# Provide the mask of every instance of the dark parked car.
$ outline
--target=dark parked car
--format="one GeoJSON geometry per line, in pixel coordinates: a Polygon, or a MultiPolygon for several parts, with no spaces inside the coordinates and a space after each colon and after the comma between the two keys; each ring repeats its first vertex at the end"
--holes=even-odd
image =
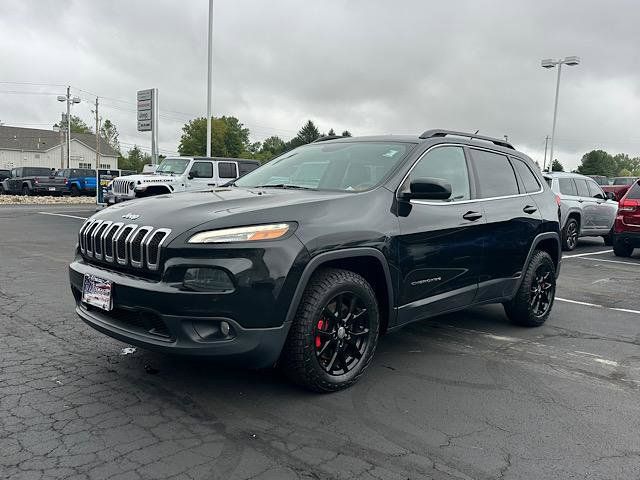
{"type": "Polygon", "coordinates": [[[609,185],[609,181],[608,177],[599,175],[586,175],[589,177],[593,179],[597,184],[601,186],[605,186],[609,185]]]}
{"type": "Polygon", "coordinates": [[[387,136],[322,140],[290,151],[227,186],[131,201],[106,208],[86,221],[79,233],[79,245],[70,268],[70,281],[79,316],[93,328],[128,343],[165,352],[222,357],[261,368],[278,363],[294,381],[316,391],[332,391],[352,385],[369,365],[380,335],[414,321],[480,304],[503,303],[509,319],[523,326],[540,326],[548,318],[553,304],[561,253],[558,203],[533,162],[503,140],[432,129],[419,136],[387,136]],[[311,170],[314,175],[305,175],[304,186],[295,182],[299,172],[311,170]]]}
{"type": "Polygon", "coordinates": [[[615,255],[622,257],[630,257],[635,248],[640,248],[640,182],[636,181],[621,199],[619,203],[618,214],[615,220],[613,238],[613,246],[615,255]]]}
{"type": "Polygon", "coordinates": [[[3,192],[9,194],[20,195],[33,195],[37,194],[60,195],[68,191],[66,184],[66,179],[60,177],[56,177],[56,170],[45,167],[19,167],[11,170],[11,176],[2,182],[3,192]]]}

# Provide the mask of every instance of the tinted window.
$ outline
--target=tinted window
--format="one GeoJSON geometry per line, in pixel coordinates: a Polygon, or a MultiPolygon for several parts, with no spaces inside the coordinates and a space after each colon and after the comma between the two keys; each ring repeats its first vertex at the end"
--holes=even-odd
{"type": "Polygon", "coordinates": [[[605,198],[603,191],[600,188],[596,183],[596,182],[589,180],[591,181],[587,181],[588,186],[591,198],[592,197],[605,198]]]}
{"type": "Polygon", "coordinates": [[[586,185],[586,181],[587,180],[575,178],[574,181],[576,185],[577,189],[577,195],[580,196],[585,197],[589,197],[591,196],[588,190],[587,183],[586,185]]]}
{"type": "Polygon", "coordinates": [[[237,177],[236,164],[232,162],[219,162],[218,164],[219,178],[228,178],[232,179],[237,177]]]}
{"type": "Polygon", "coordinates": [[[472,155],[478,177],[479,185],[479,197],[483,198],[500,197],[504,196],[515,195],[519,193],[515,174],[507,157],[503,155],[482,150],[471,149],[472,155]]]}
{"type": "Polygon", "coordinates": [[[190,171],[190,175],[194,178],[213,178],[213,164],[210,162],[195,162],[192,167],[190,171]]]}
{"type": "Polygon", "coordinates": [[[254,170],[259,167],[259,165],[252,162],[245,162],[239,161],[238,163],[239,171],[239,175],[242,176],[254,170]]]}
{"type": "Polygon", "coordinates": [[[639,183],[635,183],[629,190],[626,196],[626,198],[631,199],[640,199],[640,185],[639,183]]]}
{"type": "Polygon", "coordinates": [[[571,178],[559,178],[558,181],[560,193],[566,195],[577,196],[577,191],[574,183],[571,178]]]}
{"type": "Polygon", "coordinates": [[[521,160],[517,159],[513,159],[513,165],[519,175],[524,187],[524,190],[528,193],[536,192],[540,190],[540,185],[535,175],[525,163],[521,160]]]}
{"type": "Polygon", "coordinates": [[[435,178],[442,179],[451,184],[452,192],[451,198],[445,201],[458,200],[465,200],[470,199],[469,177],[466,163],[463,148],[459,147],[440,147],[432,150],[425,155],[416,165],[411,172],[409,179],[410,181],[420,178],[435,178]]]}

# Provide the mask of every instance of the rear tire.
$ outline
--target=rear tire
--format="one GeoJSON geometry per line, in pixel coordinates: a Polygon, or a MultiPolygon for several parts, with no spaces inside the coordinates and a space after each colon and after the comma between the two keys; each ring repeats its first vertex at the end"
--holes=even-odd
{"type": "Polygon", "coordinates": [[[632,255],[634,248],[620,239],[614,238],[613,241],[613,246],[614,254],[619,257],[629,257],[632,255]]]}
{"type": "Polygon", "coordinates": [[[349,387],[357,381],[367,368],[374,354],[378,339],[380,322],[377,302],[374,291],[365,279],[352,271],[331,268],[319,270],[313,275],[306,288],[287,338],[281,357],[280,367],[293,382],[306,388],[318,392],[328,392],[337,391],[349,387]]]}
{"type": "Polygon", "coordinates": [[[80,196],[80,191],[77,185],[73,184],[72,184],[70,188],[71,195],[72,197],[76,197],[80,196]]]}
{"type": "Polygon", "coordinates": [[[524,274],[523,280],[514,298],[509,302],[504,303],[505,312],[512,322],[519,325],[529,327],[537,327],[545,323],[551,311],[555,297],[556,281],[555,266],[549,254],[545,251],[537,250],[534,254],[524,274]]]}
{"type": "Polygon", "coordinates": [[[562,246],[563,250],[568,251],[573,251],[576,247],[579,234],[579,226],[578,221],[572,217],[568,219],[566,224],[562,232],[562,246]]]}
{"type": "Polygon", "coordinates": [[[24,196],[28,196],[32,195],[31,189],[26,185],[25,184],[22,188],[22,195],[24,196]]]}

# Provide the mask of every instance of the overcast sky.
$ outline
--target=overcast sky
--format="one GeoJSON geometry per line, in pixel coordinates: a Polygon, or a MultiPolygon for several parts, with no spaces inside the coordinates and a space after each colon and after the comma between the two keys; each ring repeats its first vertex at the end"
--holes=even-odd
{"type": "MultiPolygon", "coordinates": [[[[283,0],[215,0],[214,115],[235,115],[250,129],[253,142],[274,134],[289,140],[307,119],[313,119],[322,131],[348,129],[355,135],[389,133],[418,134],[429,128],[446,128],[507,137],[520,149],[542,163],[545,137],[551,130],[556,71],[541,68],[540,59],[579,55],[583,62],[577,67],[563,67],[555,155],[570,169],[577,166],[583,153],[594,148],[640,156],[640,3],[636,0],[515,1],[329,0],[318,2],[283,0]]],[[[135,144],[150,149],[150,133],[136,133],[135,90],[158,87],[160,100],[160,153],[175,153],[184,122],[206,113],[207,0],[159,1],[85,1],[3,0],[0,23],[0,121],[8,125],[48,128],[59,118],[64,106],[55,99],[68,83],[83,100],[73,111],[93,125],[91,106],[96,94],[102,98],[101,116],[116,122],[124,150],[135,144]],[[8,82],[28,82],[46,85],[28,85],[8,82]]]]}

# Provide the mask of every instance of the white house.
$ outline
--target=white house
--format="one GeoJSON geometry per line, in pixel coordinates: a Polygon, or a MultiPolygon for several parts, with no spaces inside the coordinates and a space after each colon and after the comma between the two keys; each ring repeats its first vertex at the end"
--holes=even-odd
{"type": "MultiPolygon", "coordinates": [[[[66,149],[66,143],[60,133],[52,130],[36,129],[6,126],[2,125],[0,129],[0,169],[7,169],[26,166],[56,168],[96,168],[96,138],[95,134],[71,133],[71,147],[70,164],[67,166],[66,149]]],[[[106,169],[117,169],[117,152],[110,147],[104,139],[100,137],[100,145],[99,168],[106,169]]]]}

